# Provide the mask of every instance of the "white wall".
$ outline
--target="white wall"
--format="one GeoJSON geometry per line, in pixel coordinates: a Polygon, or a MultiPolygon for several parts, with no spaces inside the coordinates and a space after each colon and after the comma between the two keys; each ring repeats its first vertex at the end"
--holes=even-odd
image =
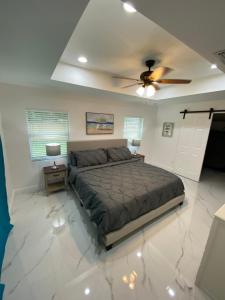
{"type": "MultiPolygon", "coordinates": [[[[161,104],[159,102],[157,109],[154,136],[153,144],[154,146],[152,150],[151,162],[156,165],[171,171],[173,171],[174,165],[176,158],[176,147],[178,142],[179,130],[180,130],[179,126],[180,120],[182,123],[182,118],[183,116],[179,113],[185,109],[192,110],[207,110],[211,108],[218,109],[225,109],[225,100],[202,101],[200,102],[192,101],[194,102],[177,102],[173,101],[169,101],[161,104]],[[162,130],[163,122],[175,122],[173,137],[162,137],[162,130]]],[[[207,113],[204,117],[208,118],[207,113]]]]}
{"type": "Polygon", "coordinates": [[[2,142],[4,158],[5,170],[6,183],[8,199],[9,208],[11,207],[13,195],[13,187],[10,174],[9,166],[8,162],[8,158],[7,154],[5,150],[6,150],[5,145],[5,138],[2,126],[2,118],[0,113],[0,135],[2,142]]]}
{"type": "Polygon", "coordinates": [[[2,114],[2,122],[5,135],[6,148],[14,189],[22,189],[26,187],[40,187],[43,181],[42,173],[41,172],[43,165],[49,165],[50,161],[32,162],[30,158],[25,111],[27,109],[34,109],[58,111],[65,111],[69,112],[70,129],[70,140],[123,138],[123,121],[125,116],[139,116],[144,117],[144,135],[142,145],[140,151],[146,155],[148,161],[150,157],[153,134],[153,126],[155,114],[155,108],[148,104],[133,102],[132,97],[109,93],[87,88],[76,87],[69,91],[62,88],[41,88],[21,87],[12,85],[0,84],[0,110],[2,114]],[[86,136],[85,111],[113,113],[114,117],[115,126],[113,135],[86,136]]]}
{"type": "Polygon", "coordinates": [[[134,98],[127,96],[100,91],[94,89],[77,87],[70,90],[62,88],[43,88],[21,87],[13,85],[0,84],[0,110],[2,117],[2,123],[4,134],[7,159],[8,189],[11,199],[12,189],[18,190],[29,187],[34,188],[40,187],[43,183],[42,170],[43,165],[49,165],[50,161],[32,162],[30,156],[25,115],[25,109],[34,109],[60,111],[68,111],[70,122],[70,140],[121,138],[123,137],[123,121],[125,116],[139,116],[144,117],[144,133],[143,140],[140,152],[146,155],[146,161],[172,171],[176,157],[175,156],[179,132],[179,120],[183,119],[179,112],[184,109],[194,110],[214,108],[221,109],[225,109],[225,100],[197,102],[178,102],[172,101],[161,103],[159,102],[157,106],[148,105],[141,102],[134,102],[134,98]],[[85,117],[86,111],[113,113],[115,118],[115,129],[113,135],[91,136],[86,136],[85,117]],[[162,137],[162,125],[164,121],[171,122],[175,122],[174,134],[172,138],[162,137]]]}

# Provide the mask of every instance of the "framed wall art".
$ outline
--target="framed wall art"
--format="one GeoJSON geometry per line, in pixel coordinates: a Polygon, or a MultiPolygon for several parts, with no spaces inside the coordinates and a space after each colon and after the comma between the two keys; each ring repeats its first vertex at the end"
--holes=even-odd
{"type": "Polygon", "coordinates": [[[163,125],[162,136],[165,137],[172,137],[173,135],[174,123],[170,122],[164,122],[163,125]]]}
{"type": "Polygon", "coordinates": [[[86,134],[91,135],[109,134],[113,134],[114,130],[114,116],[113,114],[99,113],[87,112],[86,115],[86,134]]]}

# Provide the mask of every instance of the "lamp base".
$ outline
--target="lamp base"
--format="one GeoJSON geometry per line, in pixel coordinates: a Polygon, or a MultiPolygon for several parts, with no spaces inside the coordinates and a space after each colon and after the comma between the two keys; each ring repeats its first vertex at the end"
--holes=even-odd
{"type": "Polygon", "coordinates": [[[51,168],[55,170],[56,169],[58,169],[58,167],[55,162],[54,160],[54,164],[51,168]]]}

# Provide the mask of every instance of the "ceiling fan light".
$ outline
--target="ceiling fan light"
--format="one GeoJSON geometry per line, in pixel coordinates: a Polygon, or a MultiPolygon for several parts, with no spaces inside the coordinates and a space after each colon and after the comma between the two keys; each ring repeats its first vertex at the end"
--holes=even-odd
{"type": "Polygon", "coordinates": [[[154,95],[156,91],[153,85],[149,85],[147,88],[147,97],[150,97],[154,95]]]}
{"type": "Polygon", "coordinates": [[[141,87],[139,87],[136,91],[136,92],[139,96],[143,96],[145,89],[142,85],[141,87]]]}

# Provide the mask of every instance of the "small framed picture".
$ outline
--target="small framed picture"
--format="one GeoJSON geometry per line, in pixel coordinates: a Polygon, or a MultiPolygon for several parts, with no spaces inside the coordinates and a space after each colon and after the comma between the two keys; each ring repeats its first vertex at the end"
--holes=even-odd
{"type": "Polygon", "coordinates": [[[165,137],[172,137],[173,135],[174,123],[170,122],[164,122],[163,125],[162,136],[165,137]]]}

